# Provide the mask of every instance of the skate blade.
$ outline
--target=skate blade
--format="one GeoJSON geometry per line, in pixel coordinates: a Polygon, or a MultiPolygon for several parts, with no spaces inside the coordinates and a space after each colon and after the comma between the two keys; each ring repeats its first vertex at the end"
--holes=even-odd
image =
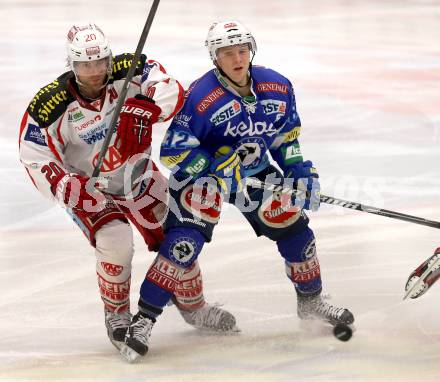
{"type": "Polygon", "coordinates": [[[228,331],[224,332],[227,334],[233,334],[240,333],[241,331],[241,329],[237,326],[235,325],[233,328],[228,331]]]}
{"type": "Polygon", "coordinates": [[[241,329],[237,326],[236,325],[230,329],[226,330],[218,329],[214,328],[200,327],[193,327],[199,332],[204,335],[211,335],[222,336],[235,335],[241,332],[241,329]]]}
{"type": "Polygon", "coordinates": [[[135,363],[139,361],[142,357],[141,355],[125,344],[123,344],[120,349],[120,353],[124,360],[128,362],[129,363],[135,363]]]}
{"type": "Polygon", "coordinates": [[[113,339],[109,338],[111,343],[115,346],[116,349],[120,351],[123,346],[125,345],[124,342],[120,341],[117,341],[113,339]]]}
{"type": "MultiPolygon", "coordinates": [[[[403,298],[403,300],[408,299],[406,298],[411,297],[413,299],[417,298],[424,294],[430,287],[433,284],[429,285],[428,286],[425,282],[429,275],[437,270],[440,265],[440,258],[437,258],[422,274],[419,278],[412,286],[407,289],[403,298]],[[412,295],[412,294],[415,290],[420,288],[424,283],[424,288],[419,293],[412,295]]],[[[409,283],[409,279],[407,282],[407,287],[409,283]]]]}
{"type": "MultiPolygon", "coordinates": [[[[427,290],[428,289],[426,284],[422,278],[420,278],[415,282],[414,282],[412,286],[408,287],[403,298],[403,300],[407,299],[409,297],[413,299],[415,299],[419,297],[424,294],[427,290]],[[415,291],[418,290],[416,294],[415,291]]],[[[409,280],[407,284],[408,286],[409,282],[409,280]]]]}
{"type": "Polygon", "coordinates": [[[241,330],[237,325],[233,325],[235,326],[230,329],[226,330],[221,330],[217,329],[216,331],[214,328],[214,332],[220,335],[226,335],[224,336],[230,335],[234,335],[241,332],[241,330]]]}

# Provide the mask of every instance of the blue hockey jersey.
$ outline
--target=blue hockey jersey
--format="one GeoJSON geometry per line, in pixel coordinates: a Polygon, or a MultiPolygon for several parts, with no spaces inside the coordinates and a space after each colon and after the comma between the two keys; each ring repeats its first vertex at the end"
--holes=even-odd
{"type": "Polygon", "coordinates": [[[217,69],[213,69],[191,84],[185,95],[186,100],[182,109],[174,118],[161,145],[161,161],[179,177],[189,177],[198,178],[207,174],[216,152],[221,146],[230,146],[237,152],[244,167],[246,176],[251,176],[265,169],[269,165],[268,152],[284,171],[290,166],[303,160],[298,140],[300,132],[300,119],[297,113],[293,88],[289,80],[273,70],[253,65],[251,89],[253,96],[241,97],[226,83],[217,69]]]}

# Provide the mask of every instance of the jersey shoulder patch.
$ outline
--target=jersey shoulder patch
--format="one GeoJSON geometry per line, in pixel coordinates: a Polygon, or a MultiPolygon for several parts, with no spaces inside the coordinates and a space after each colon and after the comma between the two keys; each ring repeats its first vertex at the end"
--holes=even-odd
{"type": "MultiPolygon", "coordinates": [[[[125,53],[116,56],[113,58],[112,79],[108,82],[113,82],[113,81],[125,79],[127,75],[135,54],[125,53]]],[[[143,71],[147,58],[145,54],[142,54],[138,62],[134,75],[142,75],[143,71]]]]}
{"type": "Polygon", "coordinates": [[[213,69],[194,82],[187,91],[185,95],[186,102],[190,102],[193,107],[198,114],[203,114],[215,104],[218,100],[227,95],[227,91],[218,81],[213,69]]]}
{"type": "Polygon", "coordinates": [[[68,106],[74,99],[73,95],[68,91],[67,84],[68,79],[72,77],[73,73],[71,71],[65,73],[49,84],[41,88],[34,97],[30,103],[27,110],[34,120],[38,123],[40,127],[47,127],[51,124],[64,113],[68,106]]]}

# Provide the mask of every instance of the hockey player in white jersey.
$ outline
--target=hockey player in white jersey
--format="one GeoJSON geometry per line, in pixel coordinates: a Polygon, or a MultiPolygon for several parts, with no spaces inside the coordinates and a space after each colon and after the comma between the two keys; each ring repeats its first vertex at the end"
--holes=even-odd
{"type": "MultiPolygon", "coordinates": [[[[46,197],[57,202],[64,207],[95,249],[98,284],[105,310],[105,322],[111,342],[119,349],[131,320],[130,299],[131,264],[134,251],[132,225],[141,233],[150,251],[157,251],[164,237],[162,223],[167,211],[167,182],[150,158],[152,127],[156,122],[165,121],[173,117],[183,105],[183,89],[175,79],[169,76],[159,62],[141,56],[120,114],[120,120],[101,168],[100,184],[90,184],[89,179],[93,172],[119,95],[133,58],[132,53],[113,56],[107,38],[94,23],[83,26],[73,26],[68,32],[67,45],[68,71],[40,90],[31,101],[22,119],[20,131],[20,158],[36,188],[46,197]]],[[[220,308],[205,303],[199,266],[196,262],[186,273],[172,298],[186,321],[195,327],[228,330],[235,325],[235,317],[220,308]],[[207,323],[206,316],[212,310],[219,316],[217,321],[207,323]]]]}
{"type": "Polygon", "coordinates": [[[321,297],[322,285],[320,267],[316,251],[314,234],[308,225],[309,220],[304,210],[317,210],[320,201],[318,175],[311,161],[303,160],[298,139],[301,124],[297,111],[293,87],[289,80],[275,71],[261,66],[253,66],[251,57],[256,53],[256,42],[249,30],[240,23],[234,20],[212,24],[205,43],[215,67],[193,82],[186,93],[184,106],[171,123],[161,147],[161,161],[173,171],[169,189],[175,204],[171,205],[165,226],[166,236],[159,250],[159,254],[149,270],[141,288],[138,313],[134,317],[126,338],[126,344],[120,352],[129,361],[136,360],[148,351],[150,333],[163,307],[172,296],[183,274],[197,260],[205,243],[210,241],[224,202],[236,204],[258,236],[264,236],[272,240],[284,261],[287,276],[292,282],[297,295],[297,311],[300,319],[316,319],[335,325],[340,324],[349,325],[354,322],[354,316],[349,310],[331,305],[321,297]],[[243,181],[247,177],[254,177],[261,181],[278,184],[282,183],[308,191],[307,197],[303,199],[268,191],[246,187],[243,181]],[[282,172],[270,163],[269,155],[276,161],[282,172]]]}

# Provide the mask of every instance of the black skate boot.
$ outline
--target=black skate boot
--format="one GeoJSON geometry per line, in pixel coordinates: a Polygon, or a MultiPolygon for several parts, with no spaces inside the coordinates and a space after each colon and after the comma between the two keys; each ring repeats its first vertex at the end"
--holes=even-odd
{"type": "Polygon", "coordinates": [[[179,312],[187,323],[198,329],[227,333],[228,332],[234,332],[238,331],[235,318],[232,314],[216,305],[206,303],[200,308],[193,311],[184,310],[178,307],[179,312]]]}
{"type": "Polygon", "coordinates": [[[105,324],[107,329],[107,333],[110,340],[113,345],[114,345],[119,351],[124,343],[125,337],[127,330],[130,325],[132,319],[132,315],[128,310],[122,313],[107,311],[109,310],[105,309],[105,324]]]}
{"type": "Polygon", "coordinates": [[[342,324],[351,325],[354,321],[354,316],[348,309],[335,307],[329,304],[322,299],[321,295],[309,296],[297,295],[297,313],[300,319],[315,319],[327,322],[334,326],[338,324],[342,324]]]}
{"type": "Polygon", "coordinates": [[[143,315],[139,311],[133,318],[125,336],[125,344],[120,348],[120,353],[128,362],[133,363],[143,356],[148,352],[149,339],[155,320],[143,315]]]}

